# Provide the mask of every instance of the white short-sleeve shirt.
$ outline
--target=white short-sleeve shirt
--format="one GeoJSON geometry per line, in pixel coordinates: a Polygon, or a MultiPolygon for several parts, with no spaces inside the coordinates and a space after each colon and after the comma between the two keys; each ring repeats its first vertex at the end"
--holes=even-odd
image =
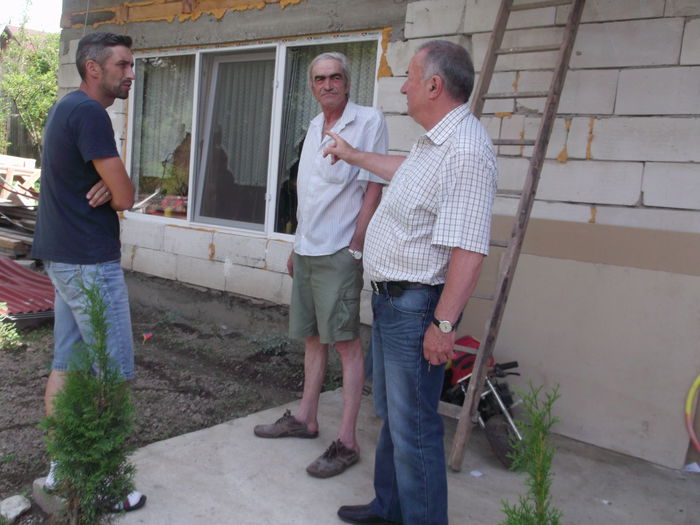
{"type": "MultiPolygon", "coordinates": [[[[356,228],[356,223],[368,181],[386,183],[382,178],[341,161],[331,166],[330,156],[323,158],[323,149],[332,139],[328,136],[323,136],[324,117],[322,112],[311,121],[305,140],[298,169],[297,190],[298,200],[297,215],[298,223],[294,244],[294,251],[301,255],[319,256],[332,254],[349,245],[356,228]]],[[[342,116],[331,129],[357,149],[386,154],[388,145],[387,129],[383,114],[377,109],[348,102],[342,116]]]]}

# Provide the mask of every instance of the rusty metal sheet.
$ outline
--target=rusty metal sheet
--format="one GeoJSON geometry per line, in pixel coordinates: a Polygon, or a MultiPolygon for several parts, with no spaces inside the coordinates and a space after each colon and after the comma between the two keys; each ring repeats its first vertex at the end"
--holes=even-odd
{"type": "Polygon", "coordinates": [[[8,314],[11,318],[28,314],[52,313],[54,304],[54,289],[50,280],[47,276],[26,268],[7,257],[0,255],[0,303],[7,303],[7,309],[0,309],[0,313],[8,314]]]}

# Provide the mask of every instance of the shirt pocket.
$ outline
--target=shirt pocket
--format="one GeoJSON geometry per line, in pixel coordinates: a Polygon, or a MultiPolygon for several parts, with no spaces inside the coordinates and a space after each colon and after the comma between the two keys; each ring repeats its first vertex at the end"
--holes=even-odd
{"type": "Polygon", "coordinates": [[[354,167],[343,161],[339,160],[334,164],[331,164],[331,156],[324,157],[320,155],[317,158],[315,163],[317,172],[325,182],[333,184],[343,184],[351,178],[353,173],[354,167]]]}

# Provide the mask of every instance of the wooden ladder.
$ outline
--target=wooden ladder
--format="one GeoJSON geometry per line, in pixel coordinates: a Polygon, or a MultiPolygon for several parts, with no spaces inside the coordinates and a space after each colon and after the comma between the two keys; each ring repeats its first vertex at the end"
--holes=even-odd
{"type": "Polygon", "coordinates": [[[478,419],[478,406],[486,372],[486,365],[492,355],[523,242],[554,122],[585,0],[551,0],[513,5],[513,0],[502,0],[475,91],[472,98],[471,111],[479,119],[487,99],[546,98],[537,135],[535,140],[513,139],[495,139],[494,145],[534,146],[509,242],[492,241],[491,245],[505,247],[505,252],[499,268],[497,287],[490,316],[485,325],[485,329],[463,405],[460,409],[441,402],[441,413],[459,418],[448,463],[451,470],[461,471],[465,448],[471,435],[471,429],[478,419]],[[545,92],[488,93],[497,58],[504,55],[547,52],[559,51],[549,90],[545,92]],[[570,9],[561,44],[508,48],[501,47],[509,16],[511,12],[565,5],[569,5],[570,9]]]}

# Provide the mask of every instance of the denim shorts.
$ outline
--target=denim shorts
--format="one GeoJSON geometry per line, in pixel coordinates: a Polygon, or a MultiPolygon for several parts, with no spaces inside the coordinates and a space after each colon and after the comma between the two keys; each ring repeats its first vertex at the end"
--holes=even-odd
{"type": "Polygon", "coordinates": [[[289,333],[291,338],[302,339],[318,335],[322,344],[351,340],[359,337],[360,319],[360,295],[363,284],[362,273],[362,265],[352,257],[346,247],[333,254],[322,256],[302,256],[294,253],[294,271],[290,314],[289,333]]]}
{"type": "Polygon", "coordinates": [[[97,286],[105,303],[105,315],[107,323],[107,349],[113,364],[121,373],[125,379],[132,379],[134,374],[134,358],[132,332],[127,289],[120,260],[88,265],[79,265],[45,261],[45,268],[55,288],[54,351],[52,370],[64,371],[69,369],[82,344],[89,343],[93,340],[88,316],[85,310],[86,299],[82,286],[88,287],[97,286]]]}

